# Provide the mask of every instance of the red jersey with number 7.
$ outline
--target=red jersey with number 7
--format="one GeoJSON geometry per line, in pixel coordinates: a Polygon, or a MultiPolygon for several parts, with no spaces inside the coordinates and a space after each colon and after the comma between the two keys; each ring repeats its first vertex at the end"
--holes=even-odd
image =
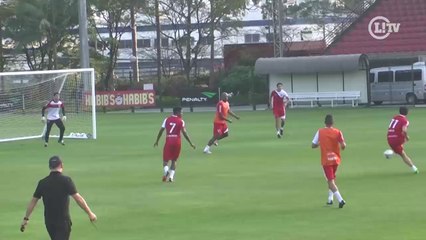
{"type": "Polygon", "coordinates": [[[181,145],[181,132],[183,127],[184,129],[185,125],[185,124],[181,117],[175,116],[177,115],[172,115],[164,120],[162,127],[163,128],[165,129],[166,133],[166,145],[173,144],[171,145],[177,144],[181,145]]]}
{"type": "Polygon", "coordinates": [[[387,139],[390,140],[395,141],[404,142],[406,137],[404,131],[403,133],[403,129],[406,125],[408,128],[409,122],[406,117],[407,116],[401,115],[397,115],[395,116],[394,116],[389,125],[387,135],[387,139]]]}

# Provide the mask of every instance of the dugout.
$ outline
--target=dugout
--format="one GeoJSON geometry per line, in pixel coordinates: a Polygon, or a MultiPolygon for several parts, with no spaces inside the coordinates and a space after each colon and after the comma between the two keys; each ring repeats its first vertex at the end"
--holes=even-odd
{"type": "Polygon", "coordinates": [[[320,56],[298,57],[266,58],[259,58],[255,64],[255,74],[267,74],[269,81],[269,88],[270,92],[274,90],[278,82],[283,82],[285,90],[289,93],[308,92],[323,92],[360,91],[361,94],[359,102],[365,104],[370,102],[370,86],[368,81],[369,65],[368,57],[363,54],[350,54],[346,55],[334,55],[320,56]]]}

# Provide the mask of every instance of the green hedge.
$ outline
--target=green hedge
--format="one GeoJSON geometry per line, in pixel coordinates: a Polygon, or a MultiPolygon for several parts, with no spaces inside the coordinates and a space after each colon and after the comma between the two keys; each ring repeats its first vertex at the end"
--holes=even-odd
{"type": "Polygon", "coordinates": [[[178,106],[181,106],[181,102],[180,98],[171,96],[162,96],[161,100],[160,102],[159,96],[156,96],[156,106],[158,107],[162,106],[164,108],[170,108],[178,106]]]}

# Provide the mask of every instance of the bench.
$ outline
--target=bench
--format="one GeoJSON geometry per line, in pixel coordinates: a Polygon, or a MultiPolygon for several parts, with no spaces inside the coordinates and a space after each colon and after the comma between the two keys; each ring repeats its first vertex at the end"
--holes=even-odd
{"type": "Polygon", "coordinates": [[[318,103],[321,101],[331,101],[331,107],[335,107],[335,102],[340,101],[352,101],[352,107],[358,106],[358,102],[360,97],[360,91],[340,91],[338,92],[304,92],[288,93],[290,100],[290,105],[293,109],[294,103],[299,102],[310,102],[312,107],[314,107],[314,103],[318,103]]]}

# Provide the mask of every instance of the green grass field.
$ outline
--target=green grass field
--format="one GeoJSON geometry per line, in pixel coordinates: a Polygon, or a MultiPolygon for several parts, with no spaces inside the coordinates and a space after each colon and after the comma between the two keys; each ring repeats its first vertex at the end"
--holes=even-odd
{"type": "Polygon", "coordinates": [[[364,239],[403,240],[426,239],[425,217],[426,171],[425,155],[426,109],[412,109],[409,115],[411,140],[406,146],[406,150],[421,171],[419,175],[412,174],[399,158],[385,159],[382,154],[387,147],[385,135],[389,121],[396,111],[396,108],[321,109],[289,109],[284,139],[276,139],[272,115],[269,111],[238,112],[242,119],[230,125],[230,137],[212,149],[213,155],[203,155],[202,150],[211,136],[213,113],[185,113],[184,117],[189,133],[197,147],[194,152],[185,141],[174,183],[162,183],[161,147],[153,148],[156,135],[166,114],[98,114],[98,141],[68,140],[65,148],[52,140],[49,148],[43,148],[41,140],[21,141],[0,144],[0,203],[1,209],[0,240],[32,239],[48,239],[43,220],[43,208],[41,200],[34,212],[25,233],[19,231],[20,223],[38,180],[48,174],[47,159],[53,155],[59,155],[64,159],[65,174],[73,178],[79,191],[85,198],[98,217],[97,229],[90,224],[86,215],[71,199],[71,211],[73,222],[72,239],[85,240],[166,240],[225,240],[265,240],[286,239],[297,240],[364,239]],[[336,206],[326,207],[327,189],[319,158],[319,150],[310,148],[312,138],[316,130],[323,125],[324,115],[330,112],[334,114],[336,126],[342,130],[348,145],[338,172],[337,183],[347,204],[342,210],[336,206]]]}

